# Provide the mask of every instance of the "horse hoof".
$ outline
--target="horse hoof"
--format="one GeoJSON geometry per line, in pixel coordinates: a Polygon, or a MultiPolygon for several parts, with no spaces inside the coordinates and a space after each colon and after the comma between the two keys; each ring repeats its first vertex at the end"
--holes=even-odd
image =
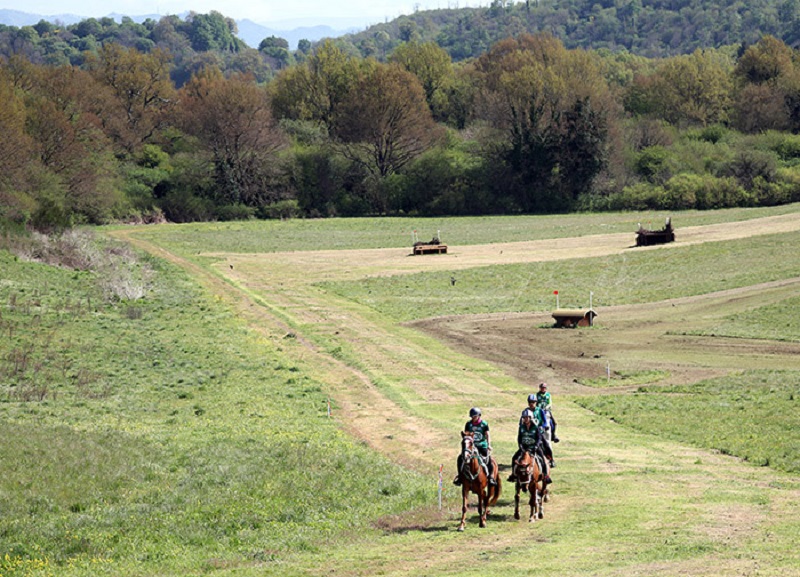
{"type": "Polygon", "coordinates": [[[457,530],[459,532],[463,532],[465,528],[463,527],[465,526],[459,526],[457,530]]]}
{"type": "Polygon", "coordinates": [[[518,520],[520,519],[520,517],[519,513],[515,513],[514,516],[515,519],[518,520]]]}
{"type": "Polygon", "coordinates": [[[539,519],[543,519],[543,513],[539,513],[538,516],[539,519]]]}

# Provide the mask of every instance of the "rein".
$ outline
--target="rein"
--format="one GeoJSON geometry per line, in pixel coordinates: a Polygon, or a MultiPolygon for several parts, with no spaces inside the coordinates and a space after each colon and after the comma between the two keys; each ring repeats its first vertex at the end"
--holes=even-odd
{"type": "Polygon", "coordinates": [[[463,458],[460,473],[471,482],[472,482],[478,479],[483,469],[480,453],[475,448],[474,444],[471,444],[469,450],[464,446],[463,453],[463,458]],[[478,460],[479,464],[477,472],[473,473],[469,468],[469,463],[474,460],[478,460]]]}
{"type": "Polygon", "coordinates": [[[533,464],[532,460],[528,465],[526,465],[523,470],[521,460],[515,462],[518,468],[517,473],[517,480],[520,485],[530,484],[533,476],[533,464]]]}

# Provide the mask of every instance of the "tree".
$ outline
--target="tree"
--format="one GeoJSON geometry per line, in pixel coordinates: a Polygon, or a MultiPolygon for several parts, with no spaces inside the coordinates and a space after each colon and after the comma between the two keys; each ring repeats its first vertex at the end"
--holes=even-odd
{"type": "Polygon", "coordinates": [[[127,49],[115,43],[104,44],[97,56],[90,59],[88,64],[95,78],[110,89],[112,97],[103,110],[98,110],[97,115],[104,120],[105,127],[122,148],[129,153],[134,152],[137,147],[151,139],[164,122],[166,113],[174,102],[174,89],[169,75],[171,59],[168,54],[158,49],[149,54],[142,54],[134,49],[127,49]]]}
{"type": "Polygon", "coordinates": [[[475,63],[475,78],[481,88],[476,107],[477,113],[498,131],[498,156],[509,168],[512,176],[506,187],[513,192],[518,209],[525,211],[569,210],[579,194],[588,192],[594,179],[605,164],[609,122],[612,116],[613,101],[597,59],[583,51],[569,51],[556,39],[549,35],[523,36],[517,39],[509,39],[498,43],[475,63]]]}
{"type": "Polygon", "coordinates": [[[26,169],[32,157],[33,143],[25,131],[26,110],[22,99],[15,93],[8,69],[0,65],[0,102],[4,102],[0,109],[0,132],[3,136],[0,140],[0,216],[20,222],[24,222],[35,207],[25,176],[26,169]]]}
{"type": "Polygon", "coordinates": [[[339,126],[338,135],[349,157],[365,166],[373,176],[383,178],[397,171],[436,142],[440,135],[425,101],[423,90],[417,78],[396,64],[377,64],[367,70],[351,92],[343,108],[339,126]]]}
{"type": "Polygon", "coordinates": [[[734,72],[735,77],[742,83],[759,84],[774,82],[780,77],[788,74],[794,69],[792,49],[780,40],[768,35],[763,37],[755,44],[748,47],[740,58],[736,65],[734,72]]]}
{"type": "Polygon", "coordinates": [[[276,193],[270,190],[270,166],[277,152],[283,147],[285,142],[282,134],[273,121],[270,105],[266,91],[255,83],[251,77],[236,73],[226,80],[218,69],[206,69],[192,78],[181,90],[180,99],[182,104],[180,122],[184,130],[198,139],[202,151],[207,154],[213,164],[217,201],[227,204],[245,204],[251,206],[262,206],[278,200],[276,193]]]}
{"type": "Polygon", "coordinates": [[[276,117],[297,120],[308,120],[322,124],[332,134],[336,132],[340,110],[358,76],[358,63],[330,41],[325,41],[302,65],[290,67],[281,71],[272,84],[272,95],[273,111],[276,117]]]}
{"type": "Polygon", "coordinates": [[[426,101],[432,107],[435,92],[442,86],[447,75],[451,73],[451,58],[446,52],[434,42],[422,43],[408,42],[398,46],[388,60],[397,63],[417,77],[422,85],[425,92],[426,101]]]}
{"type": "Polygon", "coordinates": [[[664,61],[655,73],[656,80],[652,86],[652,98],[660,117],[674,124],[698,124],[704,126],[717,123],[724,123],[729,119],[733,86],[731,78],[732,64],[727,57],[717,50],[698,50],[690,55],[673,57],[664,61]]]}

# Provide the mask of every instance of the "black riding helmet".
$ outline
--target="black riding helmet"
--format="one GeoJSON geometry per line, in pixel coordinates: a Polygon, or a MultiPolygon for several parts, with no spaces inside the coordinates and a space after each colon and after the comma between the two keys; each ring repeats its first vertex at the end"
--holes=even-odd
{"type": "Polygon", "coordinates": [[[472,407],[469,412],[469,416],[472,418],[476,416],[481,416],[481,410],[476,407],[472,407]]]}

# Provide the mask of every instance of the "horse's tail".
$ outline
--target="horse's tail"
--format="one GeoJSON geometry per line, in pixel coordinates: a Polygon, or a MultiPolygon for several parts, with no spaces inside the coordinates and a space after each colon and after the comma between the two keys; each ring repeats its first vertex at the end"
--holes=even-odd
{"type": "Polygon", "coordinates": [[[497,477],[495,486],[490,486],[490,493],[488,503],[489,506],[494,506],[497,502],[501,494],[502,490],[502,482],[499,476],[497,477]]]}
{"type": "Polygon", "coordinates": [[[488,506],[494,506],[497,502],[501,494],[502,490],[502,483],[501,478],[499,474],[499,469],[498,465],[496,461],[494,461],[494,466],[496,485],[489,485],[488,506]]]}

